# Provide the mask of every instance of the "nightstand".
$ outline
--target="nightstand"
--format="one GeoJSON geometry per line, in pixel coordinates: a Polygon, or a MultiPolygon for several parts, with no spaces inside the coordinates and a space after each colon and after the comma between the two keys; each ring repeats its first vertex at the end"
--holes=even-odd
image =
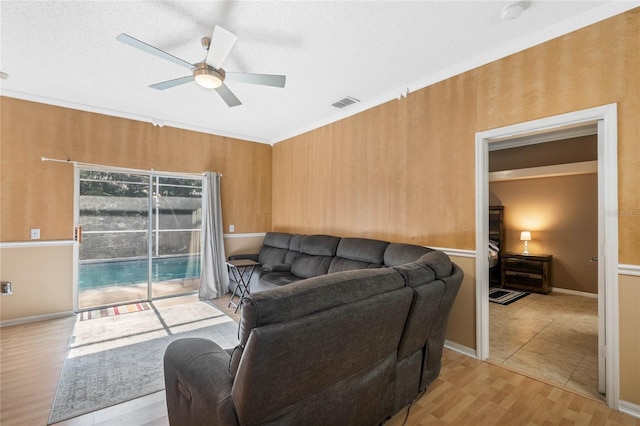
{"type": "Polygon", "coordinates": [[[502,283],[503,287],[546,294],[550,292],[552,288],[552,255],[542,254],[502,253],[501,257],[502,273],[502,283]]]}

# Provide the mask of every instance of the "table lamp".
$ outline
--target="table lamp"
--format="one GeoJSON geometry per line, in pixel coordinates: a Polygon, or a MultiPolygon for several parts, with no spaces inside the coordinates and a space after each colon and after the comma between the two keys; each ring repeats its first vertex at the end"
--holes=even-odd
{"type": "Polygon", "coordinates": [[[524,241],[524,249],[523,254],[529,254],[527,242],[531,240],[531,235],[530,231],[522,231],[521,233],[520,240],[523,241],[524,241]]]}

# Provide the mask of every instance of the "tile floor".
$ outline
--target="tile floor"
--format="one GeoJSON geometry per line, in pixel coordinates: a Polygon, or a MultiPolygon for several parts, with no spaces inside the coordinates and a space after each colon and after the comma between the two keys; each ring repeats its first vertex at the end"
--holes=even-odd
{"type": "Polygon", "coordinates": [[[533,377],[538,377],[548,381],[599,399],[605,399],[597,390],[598,359],[597,354],[598,332],[597,299],[581,296],[553,292],[548,295],[532,294],[509,305],[505,306],[490,302],[490,360],[533,377]]]}

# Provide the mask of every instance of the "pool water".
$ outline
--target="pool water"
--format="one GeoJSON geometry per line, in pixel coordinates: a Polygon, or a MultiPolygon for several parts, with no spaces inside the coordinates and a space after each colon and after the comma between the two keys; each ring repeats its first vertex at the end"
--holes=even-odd
{"type": "MultiPolygon", "coordinates": [[[[148,259],[134,259],[99,262],[81,263],[79,267],[79,290],[85,290],[113,286],[135,284],[148,282],[148,259]]],[[[181,256],[177,257],[156,258],[152,259],[152,282],[158,282],[189,278],[196,278],[200,276],[200,256],[181,256]]]]}

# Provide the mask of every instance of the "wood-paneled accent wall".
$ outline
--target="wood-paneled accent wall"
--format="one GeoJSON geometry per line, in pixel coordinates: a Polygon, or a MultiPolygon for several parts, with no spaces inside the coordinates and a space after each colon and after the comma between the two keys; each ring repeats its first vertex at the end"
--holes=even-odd
{"type": "Polygon", "coordinates": [[[213,171],[222,172],[221,190],[223,221],[226,230],[233,223],[237,233],[269,231],[271,227],[272,147],[266,145],[167,127],[156,127],[147,123],[36,103],[1,96],[0,172],[2,220],[0,226],[0,242],[30,240],[29,228],[40,228],[42,240],[67,240],[73,238],[73,183],[74,167],[69,164],[41,161],[42,156],[58,159],[69,159],[81,162],[138,169],[194,173],[213,171]]]}
{"type": "Polygon", "coordinates": [[[474,151],[465,149],[467,137],[475,133],[475,100],[474,96],[475,78],[473,74],[465,74],[412,94],[408,99],[390,102],[352,117],[275,145],[274,152],[273,229],[304,233],[331,233],[342,236],[358,236],[429,245],[464,248],[473,248],[475,223],[473,189],[474,173],[473,169],[474,151]]]}

